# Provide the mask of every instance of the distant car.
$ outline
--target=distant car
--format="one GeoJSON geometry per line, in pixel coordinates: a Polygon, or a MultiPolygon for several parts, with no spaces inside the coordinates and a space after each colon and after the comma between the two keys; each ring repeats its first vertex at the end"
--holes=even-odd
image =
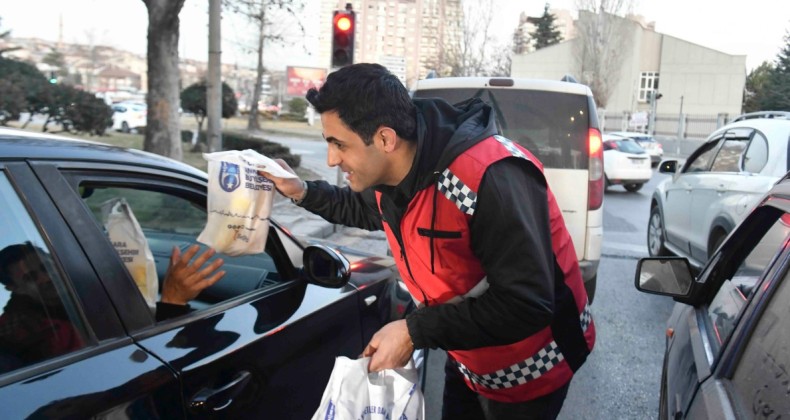
{"type": "Polygon", "coordinates": [[[145,103],[129,102],[122,102],[111,105],[113,112],[112,118],[113,122],[112,129],[120,132],[128,133],[133,130],[138,130],[146,126],[147,122],[147,107],[145,103]]]}
{"type": "Polygon", "coordinates": [[[790,135],[790,112],[783,117],[759,118],[739,118],[712,133],[702,146],[693,152],[684,164],[676,160],[663,160],[659,167],[659,172],[673,175],[657,185],[651,200],[647,239],[648,251],[651,256],[674,255],[687,257],[694,268],[700,268],[738,223],[745,218],[762,196],[790,169],[788,151],[790,135]]]}
{"type": "Polygon", "coordinates": [[[610,132],[609,134],[633,139],[635,141],[650,155],[652,164],[654,167],[663,159],[663,146],[652,136],[644,133],[636,132],[619,131],[617,132],[610,132]]]}
{"type": "Polygon", "coordinates": [[[639,291],[673,297],[677,303],[667,323],[665,352],[660,387],[659,419],[785,419],[790,413],[790,398],[788,392],[790,379],[790,310],[790,204],[790,181],[786,176],[766,195],[707,261],[700,275],[695,279],[687,259],[678,257],[658,257],[641,259],[638,263],[635,282],[639,291]]]}
{"type": "Polygon", "coordinates": [[[651,179],[653,172],[650,157],[645,150],[632,139],[604,134],[603,139],[604,169],[606,187],[613,185],[622,185],[629,193],[638,191],[651,179]]]}
{"type": "MultiPolygon", "coordinates": [[[[264,253],[234,257],[223,255],[225,276],[190,302],[192,312],[157,323],[136,282],[138,271],[130,272],[123,263],[142,249],[120,241],[112,243],[105,230],[105,203],[123,197],[133,212],[151,251],[160,288],[174,247],[183,251],[195,243],[207,220],[207,174],[190,166],[158,155],[96,143],[0,128],[0,316],[0,402],[3,418],[199,418],[308,419],[318,406],[337,356],[358,357],[374,333],[386,323],[401,318],[415,306],[391,257],[332,246],[308,245],[271,219],[264,253]]],[[[129,231],[129,242],[140,237],[129,231]]],[[[425,360],[416,352],[418,367],[425,360]]]]}

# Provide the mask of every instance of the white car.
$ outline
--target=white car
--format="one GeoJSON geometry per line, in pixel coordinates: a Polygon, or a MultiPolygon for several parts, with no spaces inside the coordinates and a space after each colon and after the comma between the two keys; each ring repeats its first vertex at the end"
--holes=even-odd
{"type": "Polygon", "coordinates": [[[652,197],[647,237],[648,252],[652,256],[676,255],[688,258],[693,267],[700,268],[716,250],[726,237],[749,213],[763,196],[790,168],[788,160],[788,147],[790,136],[790,112],[761,112],[738,117],[731,123],[717,130],[682,164],[676,160],[661,161],[659,172],[673,175],[657,186],[652,197]]]}
{"type": "Polygon", "coordinates": [[[603,139],[604,170],[606,187],[613,185],[621,185],[629,192],[639,191],[652,177],[652,168],[650,155],[632,139],[604,134],[603,139]]]}
{"type": "Polygon", "coordinates": [[[136,130],[146,126],[147,122],[147,107],[145,103],[133,102],[122,102],[111,105],[114,112],[112,118],[113,122],[112,129],[120,132],[128,133],[134,129],[136,130]]]}
{"type": "Polygon", "coordinates": [[[620,131],[616,132],[611,132],[607,134],[630,138],[637,142],[650,156],[653,166],[656,166],[663,159],[663,147],[660,143],[656,141],[654,137],[648,134],[637,132],[620,131]]]}

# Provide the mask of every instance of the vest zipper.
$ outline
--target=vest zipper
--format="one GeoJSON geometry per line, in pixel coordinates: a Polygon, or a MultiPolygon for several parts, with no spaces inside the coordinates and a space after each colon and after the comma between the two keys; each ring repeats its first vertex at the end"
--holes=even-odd
{"type": "Polygon", "coordinates": [[[400,237],[396,235],[396,239],[400,246],[400,254],[401,259],[405,264],[407,268],[411,282],[419,289],[421,293],[423,298],[423,302],[425,306],[429,306],[429,303],[426,294],[416,281],[411,271],[408,259],[406,256],[405,249],[402,241],[400,237]]]}

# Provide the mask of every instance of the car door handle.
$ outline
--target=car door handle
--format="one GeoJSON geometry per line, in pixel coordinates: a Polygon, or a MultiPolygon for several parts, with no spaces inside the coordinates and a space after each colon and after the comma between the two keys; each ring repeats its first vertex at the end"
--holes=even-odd
{"type": "Polygon", "coordinates": [[[370,306],[374,303],[376,302],[377,298],[375,295],[374,295],[363,298],[366,305],[366,306],[370,306]]]}
{"type": "Polygon", "coordinates": [[[198,392],[192,399],[189,406],[192,410],[204,412],[214,412],[222,410],[226,408],[232,403],[234,398],[240,393],[247,384],[251,378],[251,373],[245,370],[240,372],[228,383],[217,388],[205,388],[198,392]]]}

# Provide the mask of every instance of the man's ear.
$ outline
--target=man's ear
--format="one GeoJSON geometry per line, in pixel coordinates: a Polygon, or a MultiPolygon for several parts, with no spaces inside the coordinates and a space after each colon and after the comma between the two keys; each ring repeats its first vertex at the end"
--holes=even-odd
{"type": "Polygon", "coordinates": [[[377,142],[381,142],[383,150],[388,153],[393,151],[397,148],[400,141],[394,129],[384,126],[382,126],[378,131],[374,140],[377,142]]]}

